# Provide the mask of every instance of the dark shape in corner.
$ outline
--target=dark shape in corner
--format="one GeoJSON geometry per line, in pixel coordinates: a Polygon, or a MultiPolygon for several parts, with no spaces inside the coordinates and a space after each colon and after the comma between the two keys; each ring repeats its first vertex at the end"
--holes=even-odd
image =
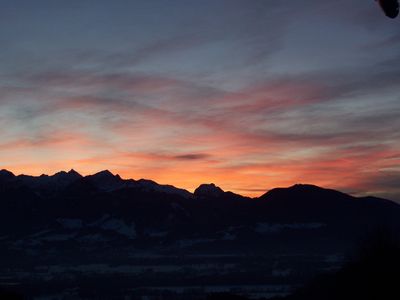
{"type": "Polygon", "coordinates": [[[393,300],[400,299],[400,291],[398,288],[398,280],[400,273],[400,248],[399,237],[397,233],[392,231],[388,228],[380,228],[378,231],[370,233],[358,253],[339,270],[333,273],[326,273],[320,275],[307,285],[299,289],[293,294],[283,298],[274,298],[270,300],[338,300],[353,299],[372,300],[378,299],[393,300]]]}
{"type": "Polygon", "coordinates": [[[393,19],[397,17],[399,13],[399,5],[398,0],[375,0],[378,1],[380,6],[384,12],[386,16],[393,19]]]}

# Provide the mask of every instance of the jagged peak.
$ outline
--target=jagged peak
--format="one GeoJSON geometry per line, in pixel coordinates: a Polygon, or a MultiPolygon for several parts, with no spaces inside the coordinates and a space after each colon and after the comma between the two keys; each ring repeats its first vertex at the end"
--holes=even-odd
{"type": "Polygon", "coordinates": [[[113,177],[118,176],[119,178],[119,175],[115,175],[112,173],[107,169],[105,170],[103,170],[96,173],[92,175],[89,176],[98,177],[113,177]]]}
{"type": "Polygon", "coordinates": [[[71,175],[75,175],[81,177],[83,176],[78,172],[73,169],[70,169],[67,173],[67,174],[71,175]]]}
{"type": "Polygon", "coordinates": [[[71,170],[67,172],[62,170],[58,172],[51,176],[54,177],[71,177],[80,178],[83,176],[74,170],[72,168],[71,170]]]}

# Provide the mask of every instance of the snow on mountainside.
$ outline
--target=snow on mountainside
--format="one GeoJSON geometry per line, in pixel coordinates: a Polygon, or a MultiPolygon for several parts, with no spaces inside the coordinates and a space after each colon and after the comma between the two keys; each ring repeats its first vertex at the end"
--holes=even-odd
{"type": "Polygon", "coordinates": [[[136,185],[141,187],[146,190],[150,191],[154,191],[171,194],[178,194],[183,197],[186,198],[191,198],[192,194],[186,190],[174,187],[175,186],[169,185],[161,185],[151,180],[141,179],[137,181],[136,180],[136,185]]]}
{"type": "MultiPolygon", "coordinates": [[[[294,251],[291,255],[309,251],[310,247],[319,251],[322,256],[328,248],[342,254],[351,247],[357,238],[366,234],[366,230],[388,226],[396,232],[400,232],[400,205],[390,201],[377,198],[358,198],[335,191],[308,185],[298,185],[287,188],[274,189],[258,198],[251,199],[227,192],[213,184],[200,185],[193,194],[171,186],[158,184],[149,180],[126,180],[106,170],[83,178],[74,171],[57,173],[51,176],[16,176],[4,170],[0,172],[0,249],[0,254],[14,256],[16,251],[23,257],[37,253],[50,256],[65,250],[79,258],[85,250],[96,249],[97,258],[107,260],[112,249],[126,249],[130,254],[133,249],[158,253],[227,254],[248,252],[263,255],[267,253],[280,253],[287,250],[294,251]],[[72,181],[67,187],[42,193],[43,183],[62,186],[72,181]]],[[[66,259],[61,256],[56,259],[66,259]]]]}
{"type": "MultiPolygon", "coordinates": [[[[400,205],[388,200],[370,197],[358,198],[335,191],[309,185],[296,185],[291,187],[274,189],[258,198],[251,199],[229,192],[225,192],[214,184],[202,184],[193,193],[167,185],[160,185],[153,181],[125,179],[106,171],[83,177],[74,171],[39,176],[15,175],[3,169],[0,174],[0,253],[4,274],[11,274],[10,282],[21,282],[21,269],[27,270],[25,277],[29,284],[44,275],[43,286],[49,286],[49,270],[55,263],[56,267],[103,264],[109,266],[140,266],[144,271],[134,278],[129,278],[129,282],[137,282],[141,286],[151,279],[158,284],[162,275],[166,284],[171,284],[170,278],[185,278],[194,274],[194,282],[199,281],[198,273],[193,273],[181,264],[190,264],[194,261],[212,261],[212,271],[219,275],[227,273],[227,280],[232,280],[231,273],[253,284],[255,279],[261,278],[262,282],[282,276],[297,276],[303,278],[306,271],[311,276],[322,269],[334,267],[338,257],[344,257],[358,244],[360,238],[377,229],[388,228],[394,232],[400,232],[400,205]],[[172,268],[179,267],[183,271],[153,272],[154,266],[169,268],[172,263],[172,268]],[[235,269],[229,274],[222,261],[233,265],[235,269]]],[[[81,274],[86,278],[87,274],[77,272],[53,274],[55,280],[81,274]]],[[[122,274],[110,274],[111,278],[119,282],[122,274]]],[[[93,275],[99,278],[104,275],[103,270],[93,275]]],[[[210,282],[215,283],[215,277],[210,277],[210,282]]]]}
{"type": "Polygon", "coordinates": [[[74,183],[79,183],[84,186],[88,185],[102,192],[110,192],[125,188],[134,188],[149,192],[155,192],[180,195],[181,197],[188,198],[193,198],[192,194],[186,190],[175,187],[171,185],[161,185],[151,180],[143,179],[136,180],[130,179],[122,179],[118,174],[114,175],[108,170],[104,170],[92,175],[88,175],[84,177],[74,170],[72,168],[69,172],[62,171],[58,172],[53,175],[49,175],[43,174],[39,176],[24,175],[24,174],[16,176],[10,171],[4,169],[0,171],[0,184],[9,184],[11,183],[20,186],[25,186],[33,189],[46,190],[61,190],[66,188],[74,183]]]}
{"type": "Polygon", "coordinates": [[[0,181],[7,182],[11,182],[17,184],[26,186],[30,188],[45,189],[52,189],[50,190],[62,189],[79,179],[83,176],[72,169],[68,172],[62,171],[58,172],[53,175],[47,175],[43,174],[39,176],[34,176],[21,174],[21,175],[16,176],[12,173],[6,170],[0,170],[0,181]]]}
{"type": "Polygon", "coordinates": [[[161,185],[153,181],[144,179],[137,180],[129,179],[122,179],[118,174],[114,175],[108,170],[104,170],[95,174],[84,177],[83,180],[88,182],[94,186],[98,189],[102,191],[113,191],[124,188],[137,188],[141,189],[145,191],[152,191],[171,194],[178,194],[183,197],[188,198],[192,196],[191,193],[183,189],[180,189],[170,185],[161,185]]]}

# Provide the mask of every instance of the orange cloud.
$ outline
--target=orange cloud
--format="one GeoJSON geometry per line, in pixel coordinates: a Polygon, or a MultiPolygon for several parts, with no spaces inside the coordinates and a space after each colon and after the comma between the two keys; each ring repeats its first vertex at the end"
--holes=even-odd
{"type": "MultiPolygon", "coordinates": [[[[392,167],[400,165],[400,147],[396,140],[398,136],[389,128],[377,132],[372,124],[387,120],[395,122],[396,115],[389,114],[375,118],[368,117],[352,120],[328,112],[321,115],[309,113],[306,109],[332,99],[337,92],[324,85],[312,83],[308,80],[277,80],[246,87],[240,90],[230,92],[201,86],[193,83],[161,77],[131,76],[125,75],[99,76],[82,74],[77,77],[67,76],[36,78],[39,82],[50,80],[55,86],[57,96],[53,98],[46,94],[46,103],[31,103],[36,109],[31,112],[32,120],[21,129],[17,123],[11,128],[1,128],[9,137],[3,138],[0,148],[2,167],[8,168],[17,173],[54,173],[62,169],[76,169],[86,175],[106,168],[127,178],[148,178],[163,183],[171,184],[193,191],[200,183],[213,182],[225,189],[251,196],[258,196],[264,191],[277,186],[287,186],[296,183],[310,183],[357,193],[370,190],[372,177],[383,172],[395,172],[392,167]]],[[[379,180],[384,187],[384,180],[382,175],[379,180]]],[[[377,185],[375,191],[382,191],[377,185]]]]}

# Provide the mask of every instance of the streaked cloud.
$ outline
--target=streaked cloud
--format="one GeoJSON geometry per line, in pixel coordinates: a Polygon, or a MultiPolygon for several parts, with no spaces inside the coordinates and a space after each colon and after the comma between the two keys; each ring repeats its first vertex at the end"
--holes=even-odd
{"type": "Polygon", "coordinates": [[[192,190],[204,182],[214,182],[225,189],[254,196],[270,188],[302,182],[317,184],[358,194],[376,194],[400,200],[400,191],[396,184],[400,162],[400,102],[398,87],[400,83],[398,25],[384,18],[375,3],[362,0],[352,1],[295,1],[289,4],[277,1],[175,1],[173,5],[157,1],[116,2],[100,1],[95,5],[79,2],[57,6],[45,1],[17,5],[10,1],[4,5],[0,22],[0,40],[5,46],[0,55],[0,165],[17,173],[53,173],[61,169],[74,168],[86,175],[107,168],[125,177],[148,178],[192,190]]]}

